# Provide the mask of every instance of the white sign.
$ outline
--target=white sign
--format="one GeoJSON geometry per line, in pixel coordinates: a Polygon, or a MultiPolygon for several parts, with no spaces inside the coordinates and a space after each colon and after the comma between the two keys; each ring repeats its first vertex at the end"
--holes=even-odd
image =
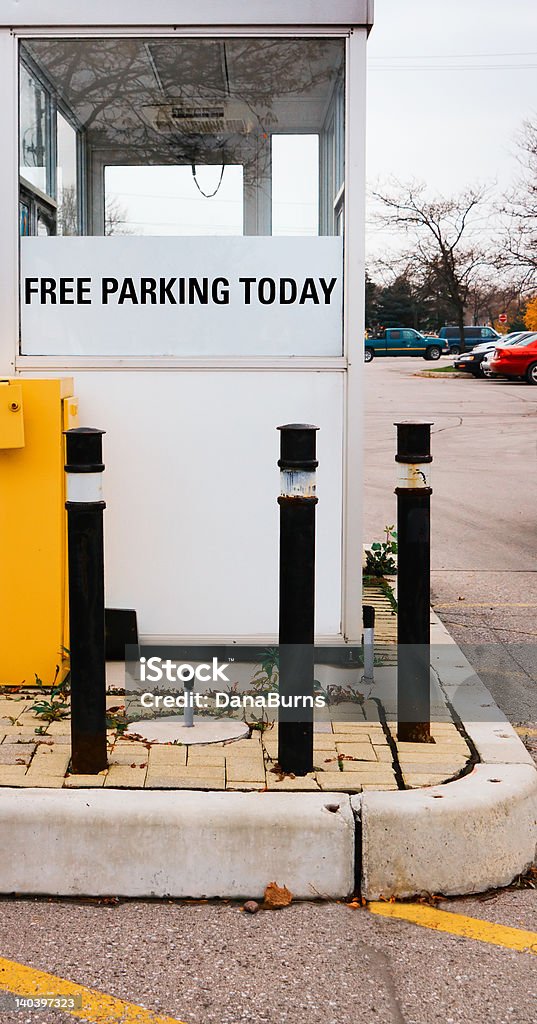
{"type": "Polygon", "coordinates": [[[21,330],[23,355],[151,356],[170,357],[195,356],[339,356],[342,352],[342,238],[336,237],[115,237],[21,237],[21,330]]]}

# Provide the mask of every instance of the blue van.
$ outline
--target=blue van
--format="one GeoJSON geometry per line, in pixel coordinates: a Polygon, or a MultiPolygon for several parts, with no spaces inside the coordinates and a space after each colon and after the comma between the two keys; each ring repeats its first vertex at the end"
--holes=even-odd
{"type": "MultiPolygon", "coordinates": [[[[477,345],[483,342],[497,340],[502,336],[490,326],[464,326],[464,343],[465,351],[470,351],[477,345]]],[[[440,329],[438,336],[442,341],[442,352],[454,355],[458,355],[462,350],[460,330],[459,326],[445,326],[440,329]]]]}

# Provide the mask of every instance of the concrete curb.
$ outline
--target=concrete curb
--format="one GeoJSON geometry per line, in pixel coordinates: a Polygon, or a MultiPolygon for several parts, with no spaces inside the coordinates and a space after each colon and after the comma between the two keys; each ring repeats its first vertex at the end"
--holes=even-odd
{"type": "Polygon", "coordinates": [[[431,641],[432,669],[447,700],[462,722],[467,735],[473,744],[482,763],[489,764],[523,764],[534,766],[533,759],[506,717],[496,704],[492,696],[436,615],[431,612],[431,641]]]}
{"type": "Polygon", "coordinates": [[[528,765],[476,765],[471,774],[446,785],[403,792],[368,793],[350,800],[361,816],[362,834],[362,895],[369,899],[392,896],[407,897],[423,892],[451,895],[478,892],[508,884],[533,863],[536,854],[537,824],[537,769],[528,765]]]}
{"type": "Polygon", "coordinates": [[[0,797],[1,893],[65,895],[95,895],[260,898],[271,880],[287,886],[295,897],[305,899],[348,896],[354,889],[355,826],[349,795],[318,793],[239,793],[102,790],[68,791],[44,789],[4,789],[0,797]]]}
{"type": "Polygon", "coordinates": [[[362,894],[369,899],[393,896],[405,897],[427,892],[451,895],[483,891],[508,884],[537,860],[537,772],[534,762],[519,737],[438,617],[431,612],[431,642],[432,670],[443,693],[457,715],[481,762],[467,776],[441,786],[391,793],[368,793],[350,800],[362,827],[362,894]]]}

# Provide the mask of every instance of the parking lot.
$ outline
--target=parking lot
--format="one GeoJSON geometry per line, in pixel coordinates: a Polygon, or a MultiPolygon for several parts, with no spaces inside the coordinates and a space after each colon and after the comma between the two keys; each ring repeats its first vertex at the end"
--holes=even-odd
{"type": "MultiPolygon", "coordinates": [[[[537,389],[523,382],[453,377],[441,372],[428,377],[432,365],[420,358],[380,358],[365,366],[365,454],[364,537],[369,541],[380,537],[384,524],[396,522],[394,421],[406,419],[432,420],[433,483],[432,508],[432,598],[434,607],[460,644],[479,645],[480,670],[501,707],[513,722],[534,722],[537,717],[537,691],[534,667],[537,661],[537,389]],[[501,663],[501,672],[491,671],[501,663]]],[[[450,365],[446,356],[435,367],[450,365]]]]}

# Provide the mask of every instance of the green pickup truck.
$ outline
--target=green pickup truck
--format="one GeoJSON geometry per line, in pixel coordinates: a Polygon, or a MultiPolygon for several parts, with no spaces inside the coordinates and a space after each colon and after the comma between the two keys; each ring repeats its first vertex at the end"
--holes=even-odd
{"type": "Polygon", "coordinates": [[[443,343],[437,338],[425,336],[413,329],[407,328],[391,328],[385,330],[381,335],[364,339],[365,349],[364,356],[365,362],[369,362],[376,356],[421,356],[428,360],[436,360],[440,358],[443,343]]]}

